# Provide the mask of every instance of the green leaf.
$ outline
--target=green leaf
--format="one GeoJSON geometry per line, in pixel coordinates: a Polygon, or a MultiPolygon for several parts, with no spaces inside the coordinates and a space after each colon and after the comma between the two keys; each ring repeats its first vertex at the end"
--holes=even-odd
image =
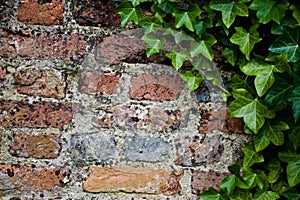
{"type": "Polygon", "coordinates": [[[230,200],[252,200],[252,193],[248,190],[240,190],[236,191],[230,196],[229,197],[230,200]]]}
{"type": "Polygon", "coordinates": [[[237,1],[237,2],[230,0],[212,0],[209,5],[210,8],[214,10],[221,11],[222,13],[222,18],[223,22],[226,26],[228,28],[232,25],[235,20],[236,16],[248,16],[248,8],[246,4],[244,3],[248,1],[237,1]]]}
{"type": "Polygon", "coordinates": [[[220,188],[227,192],[229,194],[231,194],[234,190],[237,184],[237,177],[235,175],[232,175],[225,177],[222,181],[220,185],[220,188]]]}
{"type": "Polygon", "coordinates": [[[268,145],[269,147],[270,141],[265,131],[263,131],[261,130],[265,127],[263,127],[254,138],[254,146],[256,151],[258,152],[265,149],[268,145]]]}
{"type": "Polygon", "coordinates": [[[299,160],[300,159],[300,155],[299,155],[294,151],[290,149],[288,150],[287,150],[279,152],[278,156],[281,161],[288,163],[292,162],[296,160],[299,160]]]}
{"type": "Polygon", "coordinates": [[[293,89],[292,94],[288,100],[288,101],[292,102],[292,105],[293,115],[295,123],[299,120],[300,116],[300,86],[296,87],[298,88],[293,89]]]}
{"type": "Polygon", "coordinates": [[[144,31],[144,35],[150,33],[155,33],[159,30],[163,28],[162,27],[161,24],[160,24],[153,22],[152,21],[150,18],[146,18],[140,21],[140,25],[143,27],[144,31]]]}
{"type": "Polygon", "coordinates": [[[282,193],[286,191],[289,187],[287,183],[280,179],[273,185],[272,190],[280,195],[282,195],[282,193]]]}
{"type": "Polygon", "coordinates": [[[194,73],[190,71],[186,71],[185,73],[181,75],[183,79],[184,80],[186,81],[188,86],[189,90],[194,90],[198,88],[200,84],[204,79],[201,74],[197,72],[196,75],[192,74],[194,73]]]}
{"type": "Polygon", "coordinates": [[[293,10],[293,16],[297,21],[299,25],[300,23],[300,6],[299,2],[292,4],[290,7],[291,10],[293,10]]]}
{"type": "Polygon", "coordinates": [[[260,191],[254,194],[256,195],[253,196],[253,200],[275,200],[280,198],[280,197],[276,192],[268,191],[260,191]]]}
{"type": "Polygon", "coordinates": [[[265,118],[271,118],[275,117],[275,116],[274,112],[269,110],[260,100],[256,99],[254,99],[250,93],[244,89],[237,89],[233,91],[233,96],[235,99],[231,104],[229,107],[229,112],[231,116],[239,118],[243,117],[245,123],[249,128],[251,130],[255,133],[258,133],[259,130],[263,125],[265,121],[265,118]]]}
{"type": "Polygon", "coordinates": [[[289,131],[288,136],[293,145],[295,151],[297,150],[300,145],[300,126],[294,126],[296,127],[292,127],[290,133],[289,131]]]}
{"type": "Polygon", "coordinates": [[[291,161],[292,162],[288,162],[287,169],[287,176],[288,182],[290,186],[295,186],[300,183],[300,157],[299,159],[291,161]]]}
{"type": "Polygon", "coordinates": [[[270,22],[272,20],[280,24],[281,19],[285,16],[285,12],[287,9],[289,4],[287,0],[279,0],[275,1],[271,0],[254,0],[250,6],[248,7],[253,10],[257,10],[257,12],[256,14],[258,18],[260,23],[266,24],[270,22]]]}
{"type": "Polygon", "coordinates": [[[253,148],[251,145],[248,145],[243,147],[242,146],[242,150],[244,154],[243,167],[245,169],[249,168],[250,167],[254,164],[256,163],[260,163],[264,161],[263,155],[261,153],[257,153],[253,148]]]}
{"type": "Polygon", "coordinates": [[[137,24],[139,23],[139,22],[142,18],[142,12],[141,8],[134,8],[130,2],[125,2],[121,4],[116,8],[116,12],[120,14],[121,14],[121,25],[124,26],[131,20],[137,24]]]}
{"type": "Polygon", "coordinates": [[[228,62],[229,63],[233,66],[234,66],[237,59],[236,54],[234,51],[228,48],[225,48],[222,53],[222,56],[225,57],[228,62]]]}
{"type": "Polygon", "coordinates": [[[158,53],[162,54],[163,44],[164,46],[165,40],[166,39],[161,39],[157,38],[155,34],[153,33],[147,33],[149,34],[145,34],[142,38],[143,41],[147,44],[147,48],[146,53],[148,57],[156,53],[158,53]]]}
{"type": "Polygon", "coordinates": [[[180,69],[184,62],[188,60],[190,58],[189,53],[186,49],[182,49],[178,51],[170,51],[165,55],[172,60],[172,64],[175,69],[178,70],[180,69]]]}
{"type": "Polygon", "coordinates": [[[232,78],[231,78],[229,83],[226,85],[232,89],[238,89],[243,88],[250,92],[252,94],[256,94],[256,93],[255,89],[251,86],[251,83],[247,78],[243,79],[238,74],[234,74],[232,78]]]}
{"type": "Polygon", "coordinates": [[[269,172],[267,180],[270,182],[268,183],[273,183],[277,182],[277,181],[279,177],[282,173],[283,172],[283,168],[281,167],[281,163],[279,159],[278,158],[274,158],[272,159],[267,163],[266,168],[266,169],[270,171],[269,172]]]}
{"type": "Polygon", "coordinates": [[[186,28],[193,32],[194,30],[194,26],[196,19],[196,18],[200,18],[201,11],[197,4],[191,4],[189,7],[188,11],[184,12],[180,11],[178,11],[173,14],[175,18],[175,22],[176,28],[181,28],[184,24],[186,28]]]}
{"type": "Polygon", "coordinates": [[[243,28],[241,27],[235,27],[236,33],[232,35],[232,36],[230,39],[231,42],[238,45],[243,54],[246,56],[247,60],[250,60],[250,54],[256,43],[257,43],[262,40],[259,37],[259,33],[256,31],[257,27],[256,25],[255,25],[250,28],[249,33],[243,28]]]}
{"type": "Polygon", "coordinates": [[[212,46],[217,42],[216,40],[212,35],[208,34],[206,34],[204,38],[205,39],[198,42],[195,41],[191,43],[190,50],[191,56],[194,57],[198,56],[200,54],[207,58],[208,59],[212,61],[214,56],[214,51],[213,53],[212,46]]]}
{"type": "Polygon", "coordinates": [[[285,54],[286,54],[288,58],[288,62],[296,62],[300,60],[300,51],[299,47],[300,39],[300,26],[296,26],[294,29],[287,27],[286,28],[283,32],[283,34],[275,40],[273,44],[269,47],[269,50],[274,53],[285,54]]]}
{"type": "Polygon", "coordinates": [[[220,192],[219,192],[213,188],[210,187],[209,190],[205,191],[198,196],[203,200],[226,200],[226,198],[221,195],[220,192]]]}
{"type": "Polygon", "coordinates": [[[169,14],[171,14],[175,12],[177,9],[178,11],[178,7],[177,5],[179,4],[175,3],[169,2],[166,2],[158,4],[158,7],[163,11],[169,14]]]}
{"type": "Polygon", "coordinates": [[[132,4],[134,7],[135,7],[141,3],[144,2],[149,1],[147,0],[129,0],[132,4]]]}
{"type": "Polygon", "coordinates": [[[289,200],[299,200],[300,198],[300,193],[294,188],[292,188],[288,190],[283,193],[284,197],[285,197],[289,200]]]}
{"type": "Polygon", "coordinates": [[[250,190],[250,188],[254,188],[256,185],[259,189],[263,189],[264,181],[265,174],[261,171],[258,171],[257,173],[252,170],[248,168],[249,169],[245,169],[244,172],[243,178],[246,182],[249,188],[250,190]]]}

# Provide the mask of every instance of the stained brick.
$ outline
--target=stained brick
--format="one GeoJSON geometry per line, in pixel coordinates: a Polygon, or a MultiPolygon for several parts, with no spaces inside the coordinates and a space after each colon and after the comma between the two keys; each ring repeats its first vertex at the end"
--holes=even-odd
{"type": "Polygon", "coordinates": [[[21,0],[19,4],[18,15],[18,20],[23,23],[26,24],[30,24],[51,25],[58,25],[62,24],[63,20],[64,12],[64,4],[59,0],[44,1],[40,0],[21,0]]]}
{"type": "Polygon", "coordinates": [[[116,126],[126,128],[151,129],[161,131],[170,131],[178,128],[182,125],[187,118],[188,113],[185,111],[177,109],[173,109],[151,108],[138,105],[133,105],[131,106],[116,106],[112,107],[107,110],[101,110],[97,116],[98,124],[105,128],[110,128],[116,126]]]}
{"type": "Polygon", "coordinates": [[[0,21],[6,21],[10,20],[13,15],[13,5],[14,7],[15,0],[0,0],[0,21]]]}
{"type": "Polygon", "coordinates": [[[37,191],[48,190],[52,189],[56,186],[62,186],[69,181],[69,177],[70,173],[68,169],[53,168],[55,167],[49,168],[37,168],[33,167],[8,164],[0,164],[0,190],[7,190],[14,189],[28,191],[37,191]]]}
{"type": "Polygon", "coordinates": [[[38,96],[52,98],[62,99],[65,97],[66,83],[66,76],[61,72],[57,70],[53,69],[37,69],[33,67],[29,67],[31,68],[20,69],[14,74],[15,80],[15,87],[18,93],[24,94],[32,96],[38,96]]]}
{"type": "Polygon", "coordinates": [[[115,74],[99,74],[88,72],[89,73],[85,73],[82,75],[81,86],[81,91],[88,94],[107,94],[107,95],[119,93],[121,84],[120,83],[120,77],[115,74]]]}
{"type": "Polygon", "coordinates": [[[181,139],[176,141],[176,149],[177,159],[175,160],[175,164],[185,166],[194,166],[205,165],[216,162],[220,161],[224,147],[222,143],[222,139],[221,135],[207,135],[207,136],[201,138],[201,137],[197,136],[181,139]]]}
{"type": "Polygon", "coordinates": [[[198,170],[194,170],[193,172],[192,179],[192,193],[194,194],[198,194],[208,189],[210,188],[208,187],[214,187],[214,188],[219,190],[221,188],[219,187],[221,182],[226,176],[230,175],[230,173],[228,172],[208,171],[210,172],[198,170]]]}
{"type": "Polygon", "coordinates": [[[242,119],[230,117],[226,109],[221,109],[223,110],[213,111],[209,111],[202,114],[200,123],[199,132],[203,134],[206,134],[214,130],[220,130],[224,132],[229,132],[244,133],[244,124],[242,119]]]}
{"type": "Polygon", "coordinates": [[[34,135],[26,133],[18,133],[20,134],[15,134],[13,137],[13,142],[11,146],[9,151],[11,155],[18,157],[22,157],[29,158],[27,157],[40,158],[46,158],[44,159],[56,158],[59,154],[61,146],[60,135],[58,134],[42,134],[34,135]]]}
{"type": "Polygon", "coordinates": [[[12,33],[4,29],[0,29],[0,43],[2,44],[0,47],[0,56],[5,57],[15,57],[17,56],[27,58],[35,58],[44,60],[49,59],[53,60],[78,61],[82,60],[86,50],[87,40],[87,36],[76,34],[60,34],[32,31],[33,32],[22,31],[18,33],[12,33]]]}
{"type": "Polygon", "coordinates": [[[156,77],[150,74],[140,74],[142,75],[134,76],[131,81],[130,96],[132,99],[143,100],[141,99],[150,100],[160,101],[169,100],[175,100],[178,95],[181,89],[182,82],[180,77],[179,76],[175,76],[163,75],[156,77]]]}
{"type": "Polygon", "coordinates": [[[6,77],[7,69],[4,67],[0,66],[0,87],[2,87],[6,85],[6,77]]]}
{"type": "Polygon", "coordinates": [[[90,166],[90,173],[88,178],[83,184],[83,189],[88,192],[116,192],[120,191],[134,193],[163,194],[173,195],[180,193],[180,181],[183,175],[183,171],[171,171],[164,169],[139,168],[126,166],[120,167],[108,167],[90,166]]]}
{"type": "Polygon", "coordinates": [[[22,128],[20,127],[37,128],[47,128],[51,127],[56,128],[62,128],[66,125],[69,125],[72,121],[74,114],[72,110],[72,104],[68,103],[59,103],[43,102],[39,102],[31,104],[20,101],[6,100],[0,100],[0,126],[9,127],[15,127],[22,128]]]}
{"type": "Polygon", "coordinates": [[[120,15],[115,12],[116,4],[112,2],[105,0],[99,1],[91,0],[93,1],[87,0],[75,0],[77,1],[73,1],[73,14],[77,23],[80,25],[87,26],[96,26],[107,27],[116,26],[120,24],[120,15]]]}

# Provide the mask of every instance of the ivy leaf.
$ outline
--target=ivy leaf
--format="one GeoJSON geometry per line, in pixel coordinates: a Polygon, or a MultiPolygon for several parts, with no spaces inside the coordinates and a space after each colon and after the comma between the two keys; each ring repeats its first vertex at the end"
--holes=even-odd
{"type": "Polygon", "coordinates": [[[287,170],[287,176],[288,182],[290,186],[295,186],[300,183],[300,157],[299,159],[289,162],[288,161],[287,170]]]}
{"type": "Polygon", "coordinates": [[[254,0],[250,6],[248,7],[253,10],[257,10],[257,12],[256,14],[258,18],[260,23],[266,24],[273,20],[279,24],[280,24],[281,19],[285,16],[285,12],[287,9],[289,4],[287,0],[278,0],[280,1],[266,0],[263,1],[259,0],[254,0]]]}
{"type": "Polygon", "coordinates": [[[198,42],[195,41],[191,43],[190,50],[191,56],[194,57],[195,57],[200,54],[212,61],[214,56],[214,51],[213,53],[212,46],[217,42],[216,40],[212,35],[208,34],[207,33],[203,39],[205,39],[198,42]]]}
{"type": "Polygon", "coordinates": [[[229,199],[232,200],[252,200],[252,193],[248,190],[237,190],[239,191],[235,191],[232,195],[233,196],[229,196],[229,199]]]}
{"type": "Polygon", "coordinates": [[[243,28],[241,27],[235,27],[236,33],[232,35],[232,36],[230,39],[231,42],[238,45],[243,54],[246,56],[247,60],[250,60],[250,54],[252,50],[254,47],[254,45],[260,41],[261,41],[261,38],[259,38],[259,33],[256,31],[257,27],[256,25],[255,25],[250,28],[249,33],[243,28]]]}
{"type": "Polygon", "coordinates": [[[186,71],[185,73],[181,75],[184,81],[185,80],[187,83],[188,87],[190,90],[194,90],[198,88],[200,84],[204,79],[201,74],[197,72],[197,74],[195,75],[190,71],[186,71]]]}
{"type": "Polygon", "coordinates": [[[243,167],[245,169],[246,169],[252,166],[252,165],[256,163],[260,163],[264,161],[263,155],[261,153],[257,153],[253,148],[252,145],[248,145],[243,147],[242,146],[242,150],[244,154],[243,167]]]}
{"type": "Polygon", "coordinates": [[[239,74],[234,74],[232,78],[231,78],[229,83],[226,85],[232,89],[236,89],[243,88],[250,92],[250,93],[255,95],[256,93],[256,92],[254,88],[251,84],[253,83],[247,79],[248,78],[242,79],[239,74]]]}
{"type": "Polygon", "coordinates": [[[134,7],[135,7],[141,3],[144,2],[148,1],[146,0],[129,0],[132,4],[134,7]]]}
{"type": "Polygon", "coordinates": [[[180,11],[176,12],[173,14],[175,18],[175,24],[176,28],[181,28],[184,24],[186,28],[193,32],[194,31],[194,27],[195,21],[198,16],[199,19],[201,12],[200,8],[196,4],[192,4],[191,6],[190,4],[188,11],[184,12],[180,11]]]}
{"type": "Polygon", "coordinates": [[[252,170],[249,168],[247,169],[245,169],[244,172],[243,178],[247,183],[249,187],[250,188],[248,189],[253,188],[256,186],[261,189],[263,189],[264,182],[264,178],[265,174],[261,171],[259,171],[256,173],[252,170]]]}
{"type": "Polygon", "coordinates": [[[121,4],[116,8],[116,12],[120,14],[121,14],[121,25],[124,26],[131,20],[137,24],[138,24],[142,17],[142,9],[140,7],[136,8],[132,6],[133,5],[129,2],[125,2],[121,4]]]}
{"type": "Polygon", "coordinates": [[[198,196],[203,200],[225,200],[228,198],[222,197],[224,196],[219,193],[221,192],[219,192],[213,188],[211,187],[206,191],[205,191],[198,196]]]}
{"type": "Polygon", "coordinates": [[[164,46],[165,40],[166,39],[158,39],[154,33],[147,33],[149,34],[145,34],[142,38],[143,41],[147,44],[147,48],[146,53],[148,57],[156,53],[158,53],[162,54],[163,44],[164,46]]]}
{"type": "Polygon", "coordinates": [[[268,191],[260,191],[254,194],[256,195],[253,196],[253,200],[275,200],[280,198],[280,197],[276,192],[268,191]]]}
{"type": "Polygon", "coordinates": [[[296,127],[292,127],[290,133],[289,131],[288,136],[293,145],[295,151],[297,150],[300,145],[300,126],[294,126],[296,127]]]}
{"type": "Polygon", "coordinates": [[[282,173],[283,172],[283,168],[281,167],[281,163],[279,159],[275,158],[274,158],[272,159],[267,163],[266,168],[266,169],[270,171],[269,172],[267,180],[270,182],[268,183],[273,183],[277,182],[277,181],[279,177],[282,173]]]}
{"type": "Polygon", "coordinates": [[[179,70],[185,61],[189,59],[190,55],[189,57],[189,51],[188,53],[186,49],[182,49],[179,51],[170,51],[165,55],[172,60],[172,64],[175,69],[178,70],[179,70]]]}
{"type": "Polygon", "coordinates": [[[222,13],[222,18],[223,22],[226,26],[228,28],[232,25],[235,20],[236,16],[248,16],[248,6],[244,3],[249,1],[237,1],[237,2],[230,0],[214,0],[210,2],[209,7],[214,10],[221,11],[222,13]]]}
{"type": "Polygon", "coordinates": [[[289,200],[299,200],[300,198],[300,193],[294,188],[292,188],[288,190],[283,193],[284,197],[285,197],[289,200]]]}
{"type": "Polygon", "coordinates": [[[168,2],[165,2],[158,4],[158,7],[163,11],[169,14],[171,14],[175,12],[178,8],[177,9],[178,5],[177,7],[178,4],[176,3],[168,2]]]}
{"type": "Polygon", "coordinates": [[[234,66],[237,59],[236,54],[234,51],[228,48],[225,48],[222,53],[222,56],[226,58],[229,64],[232,64],[230,65],[234,66]]]}
{"type": "Polygon", "coordinates": [[[162,28],[160,24],[153,22],[152,21],[150,18],[146,18],[140,21],[140,25],[143,27],[144,31],[144,35],[150,33],[155,33],[162,28]]]}
{"type": "Polygon", "coordinates": [[[269,47],[269,50],[274,53],[285,54],[286,54],[288,58],[288,62],[296,62],[300,60],[300,50],[299,46],[300,40],[300,26],[296,26],[294,29],[287,27],[283,30],[283,34],[275,40],[273,44],[269,47]]]}
{"type": "Polygon", "coordinates": [[[299,25],[300,23],[300,4],[295,3],[291,5],[290,8],[292,11],[293,9],[293,16],[297,21],[299,25]]]}
{"type": "Polygon", "coordinates": [[[288,100],[288,101],[292,102],[292,105],[293,115],[295,123],[299,120],[300,116],[300,86],[296,87],[292,92],[292,94],[288,100]]]}
{"type": "Polygon", "coordinates": [[[269,110],[260,100],[256,99],[254,99],[250,93],[244,89],[237,89],[233,91],[233,96],[235,99],[231,104],[229,107],[229,112],[231,116],[239,118],[243,117],[245,123],[249,128],[251,130],[255,133],[258,133],[259,130],[263,125],[265,121],[265,118],[274,118],[275,116],[274,112],[269,110]]]}

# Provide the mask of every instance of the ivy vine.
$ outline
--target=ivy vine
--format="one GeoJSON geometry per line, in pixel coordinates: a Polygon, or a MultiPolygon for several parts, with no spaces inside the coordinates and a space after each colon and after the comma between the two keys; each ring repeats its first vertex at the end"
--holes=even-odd
{"type": "Polygon", "coordinates": [[[231,174],[224,179],[220,186],[220,191],[212,188],[200,194],[200,198],[204,200],[216,200],[223,199],[238,200],[257,199],[262,200],[283,199],[296,200],[300,199],[300,73],[300,2],[295,0],[216,0],[204,1],[182,0],[129,0],[120,4],[116,10],[121,16],[122,27],[132,22],[144,28],[144,34],[142,39],[147,45],[147,57],[156,54],[163,54],[167,56],[176,70],[182,70],[182,77],[187,83],[189,89],[195,90],[203,80],[211,81],[215,85],[220,86],[220,74],[211,64],[214,58],[213,46],[217,45],[222,47],[222,56],[226,64],[236,72],[227,86],[231,90],[221,87],[227,97],[231,95],[234,99],[229,107],[229,114],[234,117],[243,118],[245,125],[245,134],[253,134],[253,144],[242,147],[244,155],[242,167],[239,163],[228,167],[231,174]],[[185,63],[189,63],[190,67],[184,68],[185,63]]]}

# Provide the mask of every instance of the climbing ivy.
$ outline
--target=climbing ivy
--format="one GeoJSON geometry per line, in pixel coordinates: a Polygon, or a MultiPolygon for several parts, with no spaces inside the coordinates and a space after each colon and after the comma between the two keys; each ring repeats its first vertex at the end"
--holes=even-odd
{"type": "Polygon", "coordinates": [[[223,65],[229,66],[235,73],[227,85],[228,89],[222,88],[227,97],[231,95],[233,99],[229,107],[229,114],[234,117],[243,118],[245,125],[245,133],[253,135],[253,143],[242,148],[244,155],[242,166],[236,164],[228,167],[231,174],[222,181],[219,190],[212,188],[200,194],[200,199],[209,200],[227,199],[234,200],[258,199],[262,200],[283,199],[296,200],[300,199],[300,56],[300,2],[293,0],[216,0],[204,1],[182,0],[131,0],[122,2],[116,10],[122,17],[120,23],[124,26],[132,22],[144,28],[144,34],[142,39],[147,45],[147,56],[159,54],[167,56],[176,70],[182,71],[182,76],[191,90],[195,90],[203,80],[209,81],[216,85],[220,85],[220,75],[211,63],[215,59],[214,46],[222,47],[223,65]]]}

